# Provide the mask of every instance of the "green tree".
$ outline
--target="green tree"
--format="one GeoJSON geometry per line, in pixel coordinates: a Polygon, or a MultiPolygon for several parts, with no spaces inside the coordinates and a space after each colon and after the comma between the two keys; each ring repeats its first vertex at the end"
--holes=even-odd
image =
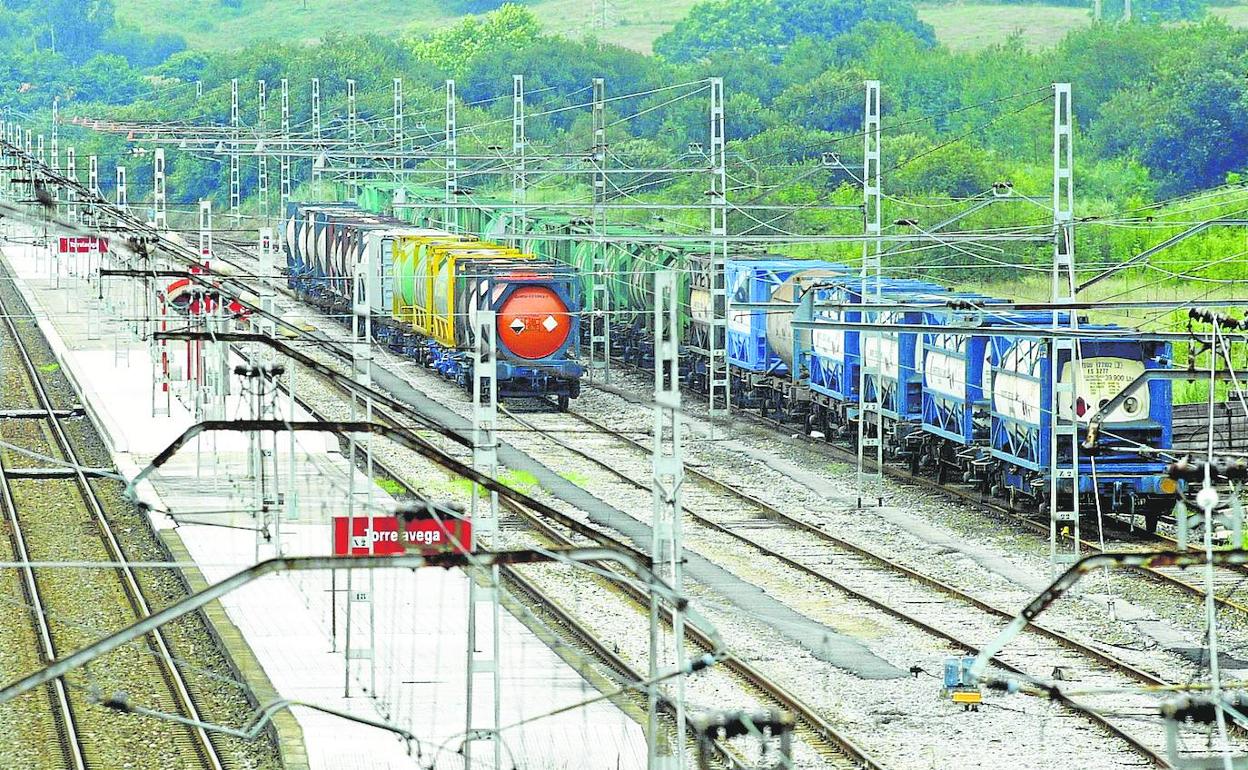
{"type": "Polygon", "coordinates": [[[894,24],[912,33],[930,45],[935,42],[934,31],[919,19],[913,5],[907,0],[705,0],[692,8],[687,16],[672,29],[654,41],[655,52],[674,62],[702,60],[717,51],[746,51],[756,49],[777,49],[776,58],[780,56],[779,50],[802,36],[830,41],[865,22],[881,22],[894,24]]]}
{"type": "Polygon", "coordinates": [[[477,56],[493,48],[510,49],[521,48],[531,45],[541,37],[541,25],[532,12],[513,3],[506,3],[498,9],[481,17],[473,16],[466,18],[457,24],[413,43],[412,48],[418,60],[438,66],[454,74],[465,72],[477,56]]]}

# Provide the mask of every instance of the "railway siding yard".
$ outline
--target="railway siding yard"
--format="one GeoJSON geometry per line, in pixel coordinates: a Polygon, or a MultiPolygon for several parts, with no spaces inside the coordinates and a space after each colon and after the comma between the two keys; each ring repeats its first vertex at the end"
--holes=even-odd
{"type": "MultiPolygon", "coordinates": [[[[1150,0],[1092,9],[1095,23],[1046,42],[1019,35],[970,53],[941,40],[910,0],[679,0],[637,53],[602,42],[625,17],[606,0],[564,15],[587,26],[565,36],[538,15],[564,6],[456,0],[401,35],[352,5],[330,20],[317,0],[280,37],[226,55],[118,23],[109,2],[0,3],[0,95],[0,304],[0,770],[1206,770],[1248,767],[1248,294],[1248,170],[1248,32],[1206,17],[1205,0],[1150,0]]],[[[220,0],[234,20],[274,19],[275,0],[220,0]]]]}
{"type": "MultiPolygon", "coordinates": [[[[854,688],[855,707],[821,701],[818,692],[805,696],[818,713],[827,715],[889,766],[906,766],[907,760],[888,751],[901,736],[923,730],[925,717],[899,714],[887,704],[930,700],[939,705],[931,678],[910,677],[908,664],[977,649],[972,640],[989,640],[1012,616],[1012,611],[1045,581],[1042,570],[1001,556],[990,547],[957,541],[943,527],[921,524],[922,515],[902,516],[891,506],[855,512],[846,473],[826,460],[828,448],[797,442],[777,451],[773,432],[740,424],[738,436],[723,442],[693,442],[684,500],[689,573],[709,557],[717,569],[747,584],[753,595],[742,615],[740,595],[726,599],[723,584],[701,579],[693,591],[732,634],[738,654],[800,696],[816,680],[820,689],[854,688]],[[864,517],[893,518],[894,534],[863,523],[864,517]],[[900,636],[917,630],[930,639],[924,644],[901,645],[900,636]],[[881,658],[868,651],[885,639],[892,642],[881,658]],[[869,530],[884,542],[854,544],[869,530]],[[918,550],[935,552],[936,559],[914,559],[918,550]],[[781,658],[764,652],[780,646],[790,651],[781,658]],[[871,679],[896,681],[898,685],[871,685],[871,679]],[[805,620],[794,624],[784,616],[791,612],[805,620]],[[815,467],[811,456],[826,458],[815,467]]],[[[538,405],[504,409],[500,457],[523,489],[555,504],[574,505],[569,511],[588,524],[645,543],[650,502],[648,486],[650,411],[615,395],[612,390],[586,393],[572,412],[560,415],[538,405]]],[[[1007,651],[1001,661],[1007,672],[1044,678],[1059,670],[1065,681],[1108,688],[1165,687],[1190,677],[1195,669],[1181,647],[1161,648],[1142,628],[1173,643],[1185,637],[1163,620],[1172,604],[1120,605],[1121,614],[1134,622],[1107,621],[1094,593],[1059,609],[1058,629],[1043,621],[1026,642],[1007,651]]],[[[467,430],[468,403],[453,392],[439,396],[435,376],[386,356],[373,376],[388,389],[454,429],[467,430]]],[[[1163,740],[1140,730],[1133,716],[1102,718],[1094,715],[1090,720],[1148,763],[1165,765],[1163,740]]],[[[1133,715],[1155,708],[1155,700],[1140,694],[1090,698],[1083,705],[1095,711],[1133,715]]],[[[288,305],[289,317],[301,317],[332,339],[341,335],[332,319],[288,305]]],[[[604,601],[598,592],[573,592],[576,607],[597,606],[604,601]]],[[[956,520],[967,508],[930,499],[931,507],[956,520]]],[[[1013,533],[1010,550],[1017,551],[1026,530],[1013,533]]],[[[1156,590],[1136,579],[1142,600],[1156,590]]],[[[1037,538],[1031,548],[1040,557],[1046,544],[1037,538]]],[[[612,629],[606,638],[628,638],[628,633],[612,629]]],[[[1010,709],[1025,707],[1016,700],[1000,704],[1010,709]]],[[[1123,757],[1123,767],[1140,761],[1123,757]]]]}

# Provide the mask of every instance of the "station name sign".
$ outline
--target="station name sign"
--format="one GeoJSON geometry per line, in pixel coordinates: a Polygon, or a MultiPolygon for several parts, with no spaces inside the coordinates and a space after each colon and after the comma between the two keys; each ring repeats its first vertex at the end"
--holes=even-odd
{"type": "Polygon", "coordinates": [[[108,253],[108,239],[94,236],[70,236],[59,238],[59,254],[101,254],[108,253]]]}
{"type": "Polygon", "coordinates": [[[471,522],[457,519],[417,519],[408,522],[400,536],[398,520],[394,517],[333,517],[333,556],[394,555],[410,552],[426,554],[448,552],[467,553],[471,542],[471,522]]]}

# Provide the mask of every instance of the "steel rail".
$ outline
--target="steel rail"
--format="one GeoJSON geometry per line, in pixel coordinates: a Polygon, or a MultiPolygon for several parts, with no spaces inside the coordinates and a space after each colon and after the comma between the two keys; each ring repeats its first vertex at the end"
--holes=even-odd
{"type": "MultiPolygon", "coordinates": [[[[845,756],[861,770],[886,770],[885,766],[875,760],[861,747],[788,690],[737,657],[731,655],[722,662],[763,695],[793,712],[814,736],[830,745],[836,752],[845,756]]],[[[560,544],[574,546],[575,542],[571,537],[558,531],[548,519],[553,519],[561,526],[603,546],[623,550],[648,563],[650,558],[626,542],[598,530],[566,514],[543,511],[540,515],[513,501],[500,496],[500,502],[524,518],[545,535],[560,544]]],[[[373,418],[399,426],[407,424],[398,415],[375,405],[373,418]]],[[[686,624],[686,634],[705,651],[713,647],[712,641],[692,626],[686,624]]],[[[402,474],[390,467],[385,461],[373,458],[374,466],[406,488],[402,474]]],[[[648,600],[642,595],[624,585],[615,585],[613,589],[629,595],[630,599],[648,611],[648,600]]],[[[318,419],[327,419],[322,410],[296,394],[296,400],[304,410],[318,419]]],[[[724,746],[720,746],[727,760],[735,763],[724,746]]],[[[644,679],[638,672],[632,672],[638,681],[644,679]]],[[[548,605],[555,606],[554,601],[547,599],[548,605]]],[[[615,667],[614,663],[607,661],[608,667],[615,667]]]]}
{"type": "MultiPolygon", "coordinates": [[[[45,664],[53,662],[57,657],[46,608],[36,580],[24,534],[10,487],[9,480],[4,464],[0,460],[0,498],[9,526],[9,536],[18,560],[24,564],[20,568],[23,586],[28,598],[33,623],[40,642],[39,653],[45,664]]],[[[86,770],[85,751],[79,740],[76,721],[68,699],[67,688],[63,679],[58,678],[51,683],[53,705],[57,713],[52,716],[56,722],[66,763],[75,770],[86,770]]]]}
{"type": "MultiPolygon", "coordinates": [[[[994,606],[935,578],[926,575],[875,552],[844,540],[817,526],[786,513],[746,492],[686,465],[686,474],[694,476],[722,491],[765,512],[771,519],[783,522],[887,568],[965,602],[1008,623],[1013,620],[1016,614],[994,606]]],[[[684,511],[700,524],[739,540],[796,570],[848,594],[914,627],[978,654],[979,646],[932,625],[779,552],[750,537],[711,520],[683,505],[684,511]]],[[[1050,628],[1033,624],[1030,629],[1062,646],[1105,665],[1148,686],[1167,686],[1168,682],[1050,628]]],[[[1168,767],[1169,763],[1164,757],[1096,712],[1078,709],[1110,734],[1126,743],[1158,767],[1168,767]]],[[[610,464],[587,452],[547,435],[549,439],[639,489],[649,488],[610,464]]],[[[566,413],[648,455],[651,450],[633,439],[580,413],[570,411],[566,413]]],[[[1028,676],[1025,672],[1013,665],[997,659],[996,664],[1014,674],[1028,676]]]]}
{"type": "MultiPolygon", "coordinates": [[[[116,570],[136,617],[142,618],[152,614],[151,609],[101,504],[98,496],[82,469],[82,464],[63,427],[27,347],[8,312],[4,298],[0,295],[0,312],[4,317],[4,324],[10,333],[41,407],[48,415],[48,423],[58,447],[73,468],[75,480],[84,502],[113,561],[121,565],[116,570]]],[[[162,632],[154,629],[151,639],[157,654],[157,662],[176,700],[189,718],[199,722],[203,721],[183,676],[175,662],[162,632]]],[[[224,770],[225,765],[204,728],[197,726],[191,730],[198,751],[205,766],[215,770],[224,770]]]]}

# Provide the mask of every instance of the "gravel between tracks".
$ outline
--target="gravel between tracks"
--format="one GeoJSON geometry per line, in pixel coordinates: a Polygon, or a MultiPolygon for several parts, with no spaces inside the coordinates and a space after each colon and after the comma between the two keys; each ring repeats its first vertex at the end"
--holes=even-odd
{"type": "MultiPolygon", "coordinates": [[[[190,752],[186,728],[164,720],[120,713],[87,702],[86,693],[93,687],[107,696],[119,691],[131,694],[135,703],[167,711],[174,710],[172,697],[155,670],[153,652],[147,641],[137,641],[100,658],[84,670],[67,677],[88,760],[100,768],[170,768],[199,766],[190,752]]],[[[36,574],[49,610],[59,652],[69,652],[134,621],[134,613],[118,581],[107,571],[39,570],[36,574]]],[[[12,486],[34,559],[107,561],[107,552],[73,482],[65,480],[15,480],[12,486]]],[[[198,612],[165,627],[165,637],[205,720],[239,728],[255,710],[202,616],[198,612]]],[[[103,479],[90,482],[99,494],[108,520],[131,561],[164,561],[170,558],[144,515],[123,498],[120,481],[103,479]]],[[[55,408],[69,408],[78,400],[48,346],[31,319],[18,319],[18,328],[55,408]]],[[[271,733],[251,742],[214,734],[214,744],[228,767],[267,769],[281,767],[271,733]]],[[[187,595],[188,590],[180,575],[169,569],[135,570],[153,612],[187,595]]],[[[109,455],[92,425],[84,418],[71,418],[62,422],[84,465],[111,468],[109,455]]],[[[45,422],[38,420],[7,420],[0,427],[7,440],[57,457],[45,422]]],[[[37,407],[33,396],[6,338],[4,365],[6,406],[37,407]]],[[[28,751],[25,736],[0,729],[0,760],[28,751]]],[[[26,307],[7,280],[0,290],[11,310],[26,307]]],[[[3,669],[6,680],[36,668],[28,658],[3,669]]],[[[11,466],[43,464],[7,451],[4,459],[11,466]]],[[[59,767],[42,750],[39,761],[12,766],[59,767]]]]}
{"type": "MultiPolygon", "coordinates": [[[[1088,756],[1098,756],[1102,767],[1137,767],[1140,759],[1093,728],[1050,705],[1020,698],[964,726],[960,710],[937,697],[938,684],[929,679],[901,680],[905,685],[866,683],[815,660],[808,652],[798,652],[788,643],[737,613],[724,613],[712,606],[709,610],[732,637],[735,650],[793,688],[802,697],[833,715],[841,715],[850,735],[881,751],[881,758],[898,767],[932,767],[974,756],[990,756],[1020,767],[1082,767],[1088,756]],[[1047,734],[1048,753],[1037,759],[1029,743],[1039,734],[1047,734]],[[912,750],[916,743],[930,745],[926,754],[912,750]],[[958,740],[937,742],[952,730],[958,740]],[[941,719],[956,720],[952,728],[941,719]]],[[[934,668],[942,654],[961,652],[935,648],[928,642],[916,641],[914,631],[891,626],[872,628],[868,621],[840,619],[847,629],[861,634],[881,648],[878,652],[904,666],[921,657],[934,668]]],[[[454,387],[418,366],[385,358],[387,367],[399,372],[427,396],[465,416],[471,407],[454,387]]],[[[564,471],[562,475],[592,490],[595,471],[587,469],[582,473],[564,471]]],[[[629,412],[623,404],[609,418],[614,424],[629,412]]],[[[810,594],[808,611],[815,612],[820,601],[810,594]]],[[[600,489],[601,496],[619,505],[619,498],[600,489]]],[[[504,433],[501,440],[516,442],[518,433],[504,433]]],[[[605,612],[611,622],[611,610],[603,608],[584,611],[605,612]]],[[[547,499],[558,508],[569,509],[556,500],[547,499]]],[[[333,336],[334,326],[320,322],[333,336]]],[[[700,599],[715,601],[693,589],[700,599]]],[[[538,489],[527,487],[525,491],[542,495],[538,489]]]]}

